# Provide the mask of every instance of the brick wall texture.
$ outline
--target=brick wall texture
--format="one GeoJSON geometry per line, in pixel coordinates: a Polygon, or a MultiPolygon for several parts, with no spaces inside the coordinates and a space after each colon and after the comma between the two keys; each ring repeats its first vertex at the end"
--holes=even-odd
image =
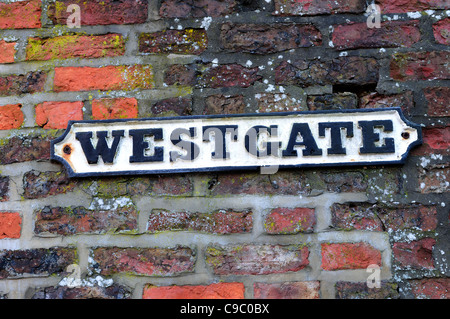
{"type": "Polygon", "coordinates": [[[0,298],[20,299],[61,298],[153,299],[170,298],[382,298],[450,298],[450,286],[450,2],[446,0],[375,0],[381,11],[379,26],[369,28],[366,0],[122,0],[118,1],[46,0],[0,1],[0,298]],[[187,173],[183,174],[77,178],[69,178],[63,166],[50,160],[50,141],[62,135],[69,120],[93,120],[153,117],[367,108],[401,107],[407,118],[423,127],[423,144],[413,150],[403,165],[285,169],[270,175],[253,172],[187,173]],[[74,18],[73,3],[79,7],[79,26],[73,27],[74,18]],[[378,277],[378,287],[368,284],[378,277]]]}

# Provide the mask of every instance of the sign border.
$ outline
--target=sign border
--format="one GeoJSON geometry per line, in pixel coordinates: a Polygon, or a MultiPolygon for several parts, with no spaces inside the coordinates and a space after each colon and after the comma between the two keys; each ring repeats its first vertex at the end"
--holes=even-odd
{"type": "Polygon", "coordinates": [[[114,123],[121,122],[160,121],[192,119],[228,118],[284,116],[308,114],[358,113],[363,113],[387,111],[396,111],[402,121],[409,126],[417,130],[417,140],[410,144],[400,160],[390,161],[362,162],[322,163],[307,163],[291,165],[284,165],[282,164],[276,165],[281,169],[320,167],[367,166],[384,165],[403,164],[411,150],[415,147],[423,143],[421,125],[409,121],[404,115],[400,107],[389,107],[387,108],[365,109],[348,109],[307,111],[285,112],[255,113],[232,114],[179,116],[127,119],[91,120],[81,120],[79,121],[69,120],[68,125],[64,133],[59,137],[51,141],[50,159],[63,164],[67,171],[69,177],[117,176],[144,175],[155,175],[175,173],[219,172],[228,171],[254,171],[265,166],[244,166],[226,167],[220,166],[212,168],[167,169],[161,170],[129,170],[109,172],[103,172],[75,173],[67,162],[62,157],[55,155],[54,150],[56,144],[64,140],[69,133],[73,124],[78,123],[114,123]]]}

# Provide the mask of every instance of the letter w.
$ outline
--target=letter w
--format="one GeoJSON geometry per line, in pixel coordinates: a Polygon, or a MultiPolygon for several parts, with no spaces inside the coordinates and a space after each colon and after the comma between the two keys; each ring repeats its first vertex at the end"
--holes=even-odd
{"type": "Polygon", "coordinates": [[[79,140],[87,160],[89,164],[97,164],[99,156],[101,156],[104,163],[113,163],[114,158],[116,154],[117,148],[121,138],[124,136],[124,130],[117,130],[112,132],[112,136],[114,139],[110,148],[106,140],[108,132],[106,131],[98,131],[96,135],[97,135],[98,141],[95,149],[91,140],[92,136],[92,132],[80,132],[76,133],[76,139],[79,140]]]}

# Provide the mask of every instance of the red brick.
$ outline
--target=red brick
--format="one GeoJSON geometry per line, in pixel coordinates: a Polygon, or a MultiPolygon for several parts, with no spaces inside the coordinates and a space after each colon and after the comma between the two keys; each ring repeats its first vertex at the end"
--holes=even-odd
{"type": "Polygon", "coordinates": [[[434,269],[434,261],[432,255],[432,251],[434,246],[436,242],[433,238],[425,238],[417,241],[407,242],[400,242],[394,243],[392,249],[393,253],[394,261],[396,261],[401,268],[426,269],[434,269]]]}
{"type": "Polygon", "coordinates": [[[136,118],[138,117],[138,102],[136,98],[104,98],[100,99],[94,99],[92,102],[92,115],[94,120],[113,119],[136,118]]]}
{"type": "Polygon", "coordinates": [[[411,291],[415,298],[420,299],[450,299],[450,278],[426,278],[428,279],[414,280],[409,281],[411,287],[411,291]]]}
{"type": "Polygon", "coordinates": [[[144,33],[139,36],[139,51],[144,53],[181,54],[188,54],[199,55],[207,49],[208,41],[206,30],[202,29],[196,29],[188,28],[190,29],[178,30],[165,30],[152,33],[144,33]]]}
{"type": "Polygon", "coordinates": [[[297,245],[291,245],[287,246],[281,245],[269,245],[241,244],[243,245],[215,246],[210,246],[205,250],[206,262],[212,269],[215,275],[258,275],[282,273],[298,271],[309,265],[308,257],[309,253],[308,247],[297,245]]]}
{"type": "Polygon", "coordinates": [[[15,59],[15,55],[16,51],[15,47],[17,43],[15,42],[7,42],[1,39],[0,44],[0,63],[14,63],[15,59]]]}
{"type": "Polygon", "coordinates": [[[21,229],[22,219],[19,213],[9,212],[0,212],[0,239],[9,238],[20,238],[21,233],[21,229]]]}
{"type": "Polygon", "coordinates": [[[210,0],[206,1],[200,0],[163,0],[161,2],[160,13],[161,17],[168,18],[191,18],[214,17],[222,16],[233,13],[234,9],[237,5],[236,0],[210,0]]]}
{"type": "Polygon", "coordinates": [[[70,120],[83,120],[83,102],[79,101],[71,102],[61,102],[44,102],[40,104],[36,105],[36,124],[46,129],[63,129],[67,128],[68,122],[70,120]]]}
{"type": "Polygon", "coordinates": [[[441,194],[443,193],[450,192],[450,185],[449,181],[450,171],[450,162],[445,164],[439,164],[427,166],[426,169],[419,170],[419,174],[418,179],[419,189],[422,194],[433,193],[441,194]]]}
{"type": "Polygon", "coordinates": [[[338,229],[351,230],[355,229],[360,230],[387,231],[394,231],[408,229],[419,229],[423,231],[432,231],[436,229],[437,225],[437,211],[435,206],[413,205],[404,205],[397,207],[390,207],[377,204],[361,203],[347,203],[345,204],[334,204],[331,206],[332,222],[333,226],[338,229]]]}
{"type": "Polygon", "coordinates": [[[0,130],[7,130],[20,128],[23,123],[24,119],[24,116],[21,110],[22,105],[20,104],[12,104],[8,105],[0,106],[0,130]]]}
{"type": "Polygon", "coordinates": [[[20,1],[8,3],[0,2],[0,29],[16,29],[41,28],[41,0],[31,0],[29,1],[20,1]]]}
{"type": "Polygon", "coordinates": [[[266,54],[284,51],[301,47],[307,47],[320,46],[322,42],[322,36],[319,30],[312,25],[291,24],[287,25],[273,25],[251,24],[238,24],[224,23],[221,28],[220,39],[222,47],[226,50],[232,52],[242,52],[256,54],[266,54]]]}
{"type": "Polygon", "coordinates": [[[175,212],[171,212],[164,210],[153,210],[149,217],[147,230],[150,232],[171,231],[175,231],[180,230],[221,234],[242,233],[251,232],[252,228],[252,211],[240,211],[236,212],[231,210],[220,210],[210,213],[175,212]]]}
{"type": "Polygon", "coordinates": [[[412,154],[416,155],[420,155],[439,154],[446,155],[450,154],[450,126],[445,127],[425,128],[422,130],[423,138],[423,144],[412,154]]]}
{"type": "Polygon", "coordinates": [[[20,278],[25,276],[29,277],[30,275],[37,276],[62,275],[68,265],[72,264],[77,262],[76,253],[76,249],[69,247],[53,247],[49,248],[43,248],[19,250],[0,250],[0,279],[11,278],[20,278]]]}
{"type": "Polygon", "coordinates": [[[428,104],[428,109],[427,114],[430,116],[442,117],[445,116],[450,116],[449,108],[448,106],[448,102],[450,99],[450,87],[430,87],[424,89],[424,94],[428,104]]]}
{"type": "Polygon", "coordinates": [[[295,282],[273,283],[258,283],[260,282],[254,284],[254,298],[257,299],[316,299],[320,298],[320,281],[306,281],[304,282],[295,282]]]}
{"type": "Polygon", "coordinates": [[[358,23],[342,25],[335,25],[332,37],[333,46],[338,50],[365,48],[394,47],[409,47],[420,40],[419,20],[414,20],[412,21],[390,21],[381,23],[380,28],[368,28],[366,23],[358,23]]]}
{"type": "Polygon", "coordinates": [[[405,81],[429,80],[444,79],[450,79],[450,68],[447,67],[450,60],[450,52],[442,51],[433,51],[431,52],[419,52],[397,53],[393,55],[390,65],[390,75],[394,80],[405,81]]]}
{"type": "Polygon", "coordinates": [[[203,72],[199,79],[198,84],[199,87],[213,88],[226,87],[239,87],[246,88],[251,86],[257,81],[261,80],[263,78],[257,74],[259,69],[258,67],[252,68],[247,68],[242,66],[238,64],[227,64],[225,65],[211,66],[206,68],[203,72]]]}
{"type": "Polygon", "coordinates": [[[365,9],[365,2],[360,0],[275,0],[275,10],[274,15],[288,16],[295,15],[317,15],[326,14],[349,13],[362,13],[365,9]]]}
{"type": "Polygon", "coordinates": [[[208,285],[196,285],[174,286],[161,286],[145,285],[142,299],[243,299],[245,289],[243,284],[238,282],[226,283],[222,282],[208,285]]]}
{"type": "Polygon", "coordinates": [[[381,266],[381,252],[370,245],[366,243],[335,243],[329,244],[325,243],[321,244],[322,252],[322,269],[330,271],[334,270],[355,269],[364,269],[373,264],[381,266]]]}
{"type": "Polygon", "coordinates": [[[137,211],[131,207],[125,207],[112,210],[89,210],[82,207],[71,208],[53,207],[48,206],[35,212],[34,234],[40,234],[47,233],[68,236],[76,234],[89,233],[97,233],[130,231],[137,230],[137,211]]]}
{"type": "Polygon", "coordinates": [[[99,90],[101,91],[114,90],[152,89],[154,85],[152,67],[147,65],[112,66],[98,67],[55,67],[54,86],[54,92],[71,91],[80,91],[99,90]]]}
{"type": "Polygon", "coordinates": [[[145,23],[148,15],[148,2],[144,0],[122,0],[118,1],[114,0],[95,1],[73,0],[61,0],[50,4],[48,10],[48,15],[54,24],[67,25],[67,19],[73,12],[67,12],[67,7],[72,4],[76,4],[80,7],[81,19],[81,25],[97,25],[120,24],[134,24],[145,23]]]}
{"type": "Polygon", "coordinates": [[[26,50],[26,60],[49,60],[53,59],[84,58],[90,58],[111,57],[123,55],[125,51],[125,42],[122,36],[118,34],[107,34],[105,35],[96,35],[92,36],[80,35],[69,35],[50,38],[29,38],[26,50]]]}
{"type": "Polygon", "coordinates": [[[446,19],[441,20],[433,25],[433,31],[436,42],[442,44],[446,45],[450,45],[450,18],[446,18],[446,19]]]}
{"type": "Polygon", "coordinates": [[[304,87],[315,85],[356,84],[360,85],[373,84],[378,82],[379,72],[379,67],[377,61],[372,58],[367,58],[356,56],[349,56],[347,57],[341,57],[330,60],[313,60],[309,61],[303,60],[294,60],[290,62],[284,61],[275,69],[275,82],[279,85],[298,85],[304,87]]]}
{"type": "Polygon", "coordinates": [[[316,222],[315,217],[315,209],[297,207],[299,208],[280,208],[272,209],[270,213],[266,218],[264,223],[265,227],[267,233],[272,234],[294,234],[300,232],[311,232],[314,230],[314,226],[316,222]]]}
{"type": "Polygon", "coordinates": [[[47,77],[47,73],[40,71],[35,71],[24,74],[0,76],[0,96],[6,96],[26,94],[30,94],[44,91],[44,85],[46,81],[47,77]]]}
{"type": "Polygon", "coordinates": [[[402,0],[377,0],[377,4],[380,5],[381,12],[384,14],[387,13],[405,13],[410,12],[423,11],[431,9],[449,9],[450,5],[447,0],[406,0],[408,1],[402,0]]]}
{"type": "Polygon", "coordinates": [[[178,246],[174,248],[129,248],[107,247],[101,247],[93,249],[92,256],[97,267],[102,275],[110,275],[118,273],[132,273],[137,275],[156,276],[173,276],[188,272],[193,272],[195,264],[195,251],[187,247],[178,246]]]}
{"type": "Polygon", "coordinates": [[[374,92],[368,94],[361,97],[359,105],[360,108],[379,108],[396,107],[400,107],[405,115],[409,115],[414,108],[414,96],[412,91],[408,91],[403,93],[389,95],[385,95],[374,92]]]}

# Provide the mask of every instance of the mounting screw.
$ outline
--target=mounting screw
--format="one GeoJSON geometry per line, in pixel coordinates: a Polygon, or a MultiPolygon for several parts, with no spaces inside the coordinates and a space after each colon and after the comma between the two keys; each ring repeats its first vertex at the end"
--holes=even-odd
{"type": "Polygon", "coordinates": [[[65,145],[63,149],[63,152],[68,155],[70,155],[72,151],[71,147],[69,145],[65,145]]]}

